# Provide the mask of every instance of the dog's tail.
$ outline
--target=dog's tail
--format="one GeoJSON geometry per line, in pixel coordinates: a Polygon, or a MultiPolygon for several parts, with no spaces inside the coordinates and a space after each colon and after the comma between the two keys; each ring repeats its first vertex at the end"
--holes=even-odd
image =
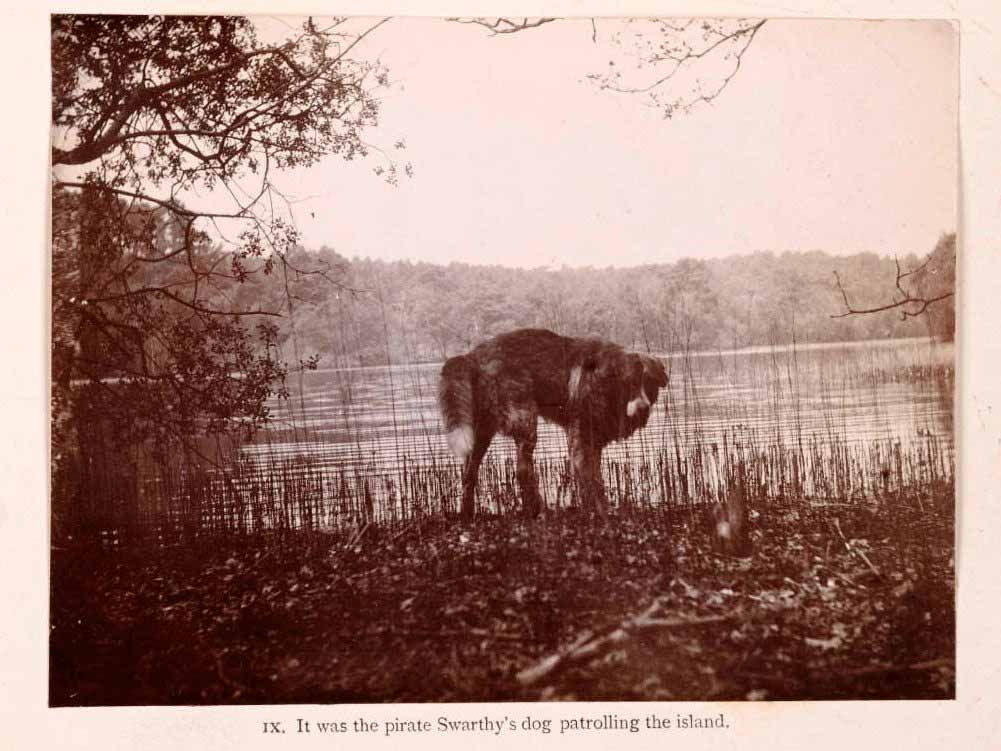
{"type": "Polygon", "coordinates": [[[474,425],[475,415],[474,384],[477,374],[477,368],[474,362],[464,355],[447,359],[442,369],[439,390],[439,403],[450,449],[462,461],[472,452],[474,444],[474,425]]]}

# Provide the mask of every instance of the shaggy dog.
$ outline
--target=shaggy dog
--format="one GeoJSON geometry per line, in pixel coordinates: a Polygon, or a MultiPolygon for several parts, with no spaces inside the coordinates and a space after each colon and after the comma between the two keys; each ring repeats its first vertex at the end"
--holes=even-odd
{"type": "Polygon", "coordinates": [[[517,475],[525,516],[534,517],[540,512],[541,502],[533,461],[539,416],[563,427],[567,434],[572,466],[584,503],[604,511],[608,504],[599,468],[602,449],[610,442],[626,438],[646,425],[653,404],[668,380],[663,364],[653,357],[624,351],[621,347],[601,340],[569,338],[544,330],[523,328],[486,341],[465,355],[450,358],[444,364],[441,375],[439,401],[451,449],[463,462],[462,517],[471,518],[474,508],[474,494],[480,464],[496,432],[512,437],[517,447],[517,475]]]}

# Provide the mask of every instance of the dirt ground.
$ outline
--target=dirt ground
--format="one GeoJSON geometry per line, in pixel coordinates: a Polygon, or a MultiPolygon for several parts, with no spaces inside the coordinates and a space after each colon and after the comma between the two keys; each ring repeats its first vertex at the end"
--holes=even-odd
{"type": "Polygon", "coordinates": [[[955,691],[955,615],[953,504],[949,497],[848,505],[774,502],[751,511],[752,556],[740,560],[713,555],[703,512],[686,510],[621,512],[602,518],[566,510],[530,522],[514,517],[481,517],[471,523],[431,517],[390,531],[369,527],[340,535],[299,535],[278,540],[211,541],[200,549],[140,551],[53,550],[49,702],[54,706],[264,703],[415,702],[527,700],[719,700],[952,698],[955,691]]]}

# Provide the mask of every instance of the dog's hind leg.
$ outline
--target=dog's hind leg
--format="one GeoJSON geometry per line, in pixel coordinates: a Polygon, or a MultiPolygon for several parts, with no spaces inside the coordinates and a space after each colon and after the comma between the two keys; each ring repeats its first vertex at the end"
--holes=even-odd
{"type": "Polygon", "coordinates": [[[472,519],[474,512],[474,498],[480,465],[489,448],[490,444],[495,433],[492,427],[488,428],[478,428],[475,434],[472,450],[466,459],[463,470],[462,483],[463,491],[461,505],[461,514],[464,519],[472,519]]]}

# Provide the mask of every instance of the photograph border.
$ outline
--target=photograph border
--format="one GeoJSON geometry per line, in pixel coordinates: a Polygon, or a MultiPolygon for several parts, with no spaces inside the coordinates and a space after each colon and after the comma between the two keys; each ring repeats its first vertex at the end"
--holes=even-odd
{"type": "MultiPolygon", "coordinates": [[[[639,747],[722,748],[875,748],[891,741],[916,750],[960,743],[970,748],[993,748],[1000,742],[997,629],[1000,553],[993,532],[1000,519],[994,496],[1001,480],[1001,380],[994,376],[1001,361],[995,322],[1001,320],[1001,299],[991,287],[1001,276],[1001,213],[998,209],[1001,129],[1001,58],[996,40],[1001,32],[1001,9],[986,3],[919,2],[814,0],[791,7],[778,2],[724,2],[698,6],[698,15],[842,18],[956,18],[960,28],[960,154],[956,435],[957,465],[957,697],[954,701],[725,703],[710,705],[727,714],[729,730],[696,735],[639,733],[627,741],[639,747]]],[[[2,299],[15,342],[4,372],[9,444],[16,448],[5,457],[0,532],[8,556],[3,569],[5,607],[0,648],[6,675],[0,680],[1,738],[13,741],[10,747],[99,748],[110,742],[149,748],[273,748],[276,743],[316,744],[318,738],[288,735],[279,740],[261,733],[261,723],[321,714],[330,718],[425,716],[481,717],[498,705],[340,705],[309,709],[290,706],[48,709],[48,489],[48,172],[48,12],[194,12],[192,5],[179,3],[67,3],[9,11],[2,54],[11,98],[20,104],[9,138],[13,170],[4,187],[4,204],[14,237],[8,248],[8,293],[2,299]]],[[[562,3],[546,3],[544,15],[661,16],[692,15],[694,3],[562,3]]],[[[397,3],[379,3],[388,15],[468,15],[511,8],[519,15],[541,15],[511,3],[397,3]]],[[[606,703],[580,704],[503,704],[504,712],[550,717],[603,713],[606,703]]],[[[281,15],[348,13],[373,16],[374,6],[356,1],[335,4],[301,3],[276,11],[281,15]]],[[[621,713],[645,715],[662,706],[665,714],[705,711],[707,704],[607,704],[621,713]]],[[[196,12],[255,14],[276,10],[263,2],[220,5],[196,12]]],[[[466,746],[468,735],[414,737],[414,743],[442,748],[466,746]]],[[[355,747],[387,747],[384,737],[353,736],[343,742],[355,747]]],[[[582,737],[552,735],[534,741],[579,744],[582,737]]],[[[594,735],[593,742],[603,746],[626,736],[594,735]]],[[[504,745],[485,737],[479,742],[504,745]]]]}

